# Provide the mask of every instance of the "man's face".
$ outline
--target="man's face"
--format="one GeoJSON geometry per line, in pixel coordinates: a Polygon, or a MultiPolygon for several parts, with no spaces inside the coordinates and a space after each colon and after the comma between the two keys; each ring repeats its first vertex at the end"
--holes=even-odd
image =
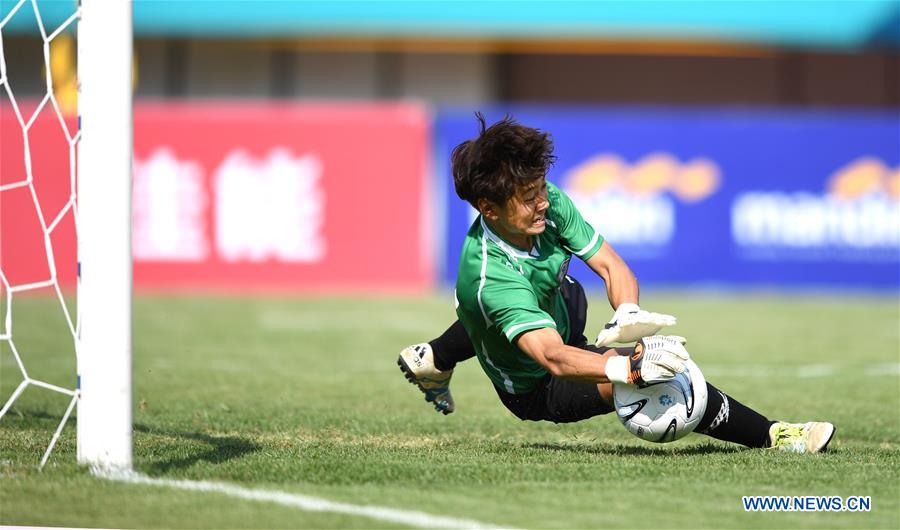
{"type": "Polygon", "coordinates": [[[546,224],[545,213],[549,206],[547,187],[545,178],[541,177],[517,189],[515,194],[503,205],[492,205],[492,210],[497,219],[492,219],[505,236],[531,236],[540,234],[545,230],[546,224]]]}

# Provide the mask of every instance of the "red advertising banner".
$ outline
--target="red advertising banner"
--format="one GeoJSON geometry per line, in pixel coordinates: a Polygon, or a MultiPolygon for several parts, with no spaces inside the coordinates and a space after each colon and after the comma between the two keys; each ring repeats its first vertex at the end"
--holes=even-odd
{"type": "Polygon", "coordinates": [[[0,102],[0,281],[0,294],[6,294],[4,289],[38,284],[52,290],[51,280],[56,276],[62,284],[74,285],[77,269],[75,227],[73,211],[74,169],[74,138],[77,133],[77,123],[74,118],[60,119],[51,103],[32,100],[19,101],[14,105],[4,92],[0,102]]]}
{"type": "MultiPolygon", "coordinates": [[[[134,277],[136,287],[230,291],[414,291],[429,287],[434,277],[427,180],[428,116],[422,107],[406,104],[287,104],[218,102],[214,103],[140,103],[135,106],[133,225],[134,277]]],[[[34,168],[34,183],[45,181],[34,202],[28,186],[4,192],[0,198],[0,265],[15,278],[12,284],[39,279],[49,273],[38,204],[45,218],[54,216],[69,197],[68,148],[58,122],[53,128],[49,113],[34,122],[48,125],[28,135],[32,157],[49,166],[46,177],[34,168]]],[[[13,112],[2,112],[2,185],[15,180],[15,152],[23,150],[21,128],[13,112]],[[18,132],[19,144],[6,138],[18,132]]],[[[74,264],[74,228],[60,231],[56,263],[74,264]]],[[[59,270],[63,283],[73,279],[73,272],[59,270]]]]}

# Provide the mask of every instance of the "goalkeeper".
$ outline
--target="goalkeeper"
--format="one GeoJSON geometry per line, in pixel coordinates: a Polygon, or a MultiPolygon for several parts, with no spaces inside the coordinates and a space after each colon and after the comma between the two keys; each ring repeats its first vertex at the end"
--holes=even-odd
{"type": "MultiPolygon", "coordinates": [[[[451,159],[456,193],[480,212],[467,234],[461,255],[456,290],[458,320],[432,342],[405,347],[397,361],[407,378],[419,387],[438,411],[448,415],[455,407],[448,385],[455,365],[476,355],[503,404],[521,420],[572,422],[612,412],[612,383],[641,384],[670,379],[683,370],[689,356],[682,337],[653,336],[677,321],[672,316],[645,311],[638,306],[639,286],[630,269],[603,237],[589,225],[564,193],[544,178],[555,159],[550,135],[507,118],[487,127],[482,114],[476,114],[481,126],[479,136],[455,147],[451,159]],[[591,346],[584,337],[587,303],[582,286],[566,274],[573,253],[604,280],[614,315],[591,346]],[[640,341],[635,348],[610,348],[610,344],[640,341]]],[[[775,447],[794,452],[817,452],[825,449],[835,430],[830,423],[791,424],[771,421],[708,384],[708,406],[696,431],[750,447],[775,447]]]]}

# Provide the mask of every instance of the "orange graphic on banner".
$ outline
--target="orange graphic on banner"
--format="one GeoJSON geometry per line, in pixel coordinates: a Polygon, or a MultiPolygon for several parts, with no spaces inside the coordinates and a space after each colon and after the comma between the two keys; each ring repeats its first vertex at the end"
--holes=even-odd
{"type": "Polygon", "coordinates": [[[827,185],[827,191],[829,195],[842,199],[849,200],[855,199],[865,195],[885,193],[894,198],[900,198],[900,167],[892,169],[885,165],[883,161],[874,157],[863,157],[855,160],[837,171],[831,176],[827,185]]]}
{"type": "Polygon", "coordinates": [[[567,187],[572,192],[588,194],[610,191],[624,191],[635,197],[657,195],[668,191],[682,202],[691,203],[702,201],[717,191],[721,180],[721,171],[716,163],[706,158],[695,158],[683,163],[672,155],[664,152],[656,152],[648,155],[633,164],[629,164],[617,155],[607,153],[598,155],[579,165],[569,172],[567,187]]]}

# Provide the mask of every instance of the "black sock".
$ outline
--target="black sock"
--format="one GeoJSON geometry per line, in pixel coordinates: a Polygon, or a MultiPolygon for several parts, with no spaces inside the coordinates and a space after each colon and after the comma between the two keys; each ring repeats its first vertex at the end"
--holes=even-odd
{"type": "Polygon", "coordinates": [[[433,351],[435,366],[438,370],[443,371],[452,370],[458,362],[462,362],[475,356],[476,352],[463,325],[457,320],[439,337],[429,342],[433,351]]]}
{"type": "Polygon", "coordinates": [[[704,415],[695,431],[717,439],[736,443],[755,448],[769,446],[768,429],[773,422],[722,392],[707,382],[708,400],[707,408],[704,415]]]}

